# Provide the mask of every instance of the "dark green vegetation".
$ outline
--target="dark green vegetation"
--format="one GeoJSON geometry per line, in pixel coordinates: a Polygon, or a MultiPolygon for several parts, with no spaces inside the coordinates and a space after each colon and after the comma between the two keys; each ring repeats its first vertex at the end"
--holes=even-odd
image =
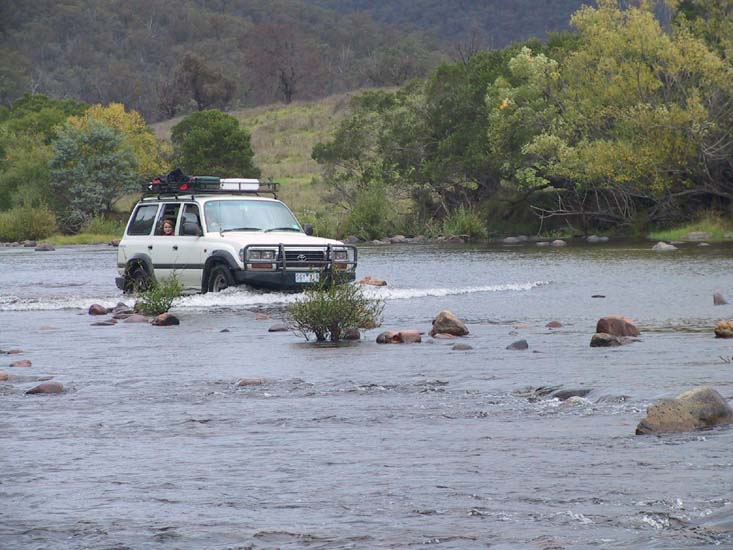
{"type": "Polygon", "coordinates": [[[335,284],[328,287],[321,285],[307,289],[299,299],[288,307],[289,323],[294,330],[308,339],[308,334],[314,334],[318,342],[328,340],[335,342],[341,339],[347,329],[371,329],[381,325],[383,304],[381,300],[369,298],[365,295],[363,286],[355,284],[335,284]]]}
{"type": "Polygon", "coordinates": [[[135,306],[135,310],[146,315],[158,315],[168,312],[172,306],[173,302],[182,295],[182,286],[176,277],[174,275],[162,281],[154,281],[148,285],[145,289],[140,288],[134,289],[137,296],[137,300],[135,306]]]}
{"type": "MultiPolygon", "coordinates": [[[[500,233],[625,232],[638,235],[704,218],[728,219],[733,195],[733,65],[733,0],[669,2],[664,10],[648,3],[624,9],[612,0],[600,0],[598,8],[583,7],[570,19],[571,32],[490,51],[473,46],[461,49],[458,61],[445,61],[418,79],[423,70],[401,71],[402,60],[427,59],[416,54],[416,36],[401,35],[397,42],[382,34],[364,44],[389,44],[381,65],[396,78],[358,81],[401,86],[374,88],[349,98],[344,94],[316,103],[299,101],[305,82],[295,64],[283,74],[274,57],[263,57],[257,66],[270,76],[248,81],[213,61],[225,58],[243,70],[281,37],[301,36],[294,27],[260,36],[259,47],[247,51],[242,33],[256,32],[259,22],[233,28],[229,18],[202,18],[197,33],[199,51],[187,52],[183,35],[176,43],[174,30],[193,28],[182,23],[201,11],[184,3],[175,13],[160,17],[158,3],[119,5],[136,32],[160,31],[163,42],[180,45],[181,64],[160,91],[185,92],[188,108],[176,100],[166,106],[168,116],[183,108],[194,114],[175,121],[171,144],[157,139],[139,113],[120,104],[92,105],[25,95],[0,112],[0,211],[9,211],[0,224],[0,239],[38,237],[37,224],[19,222],[32,210],[37,221],[52,213],[45,235],[57,226],[73,233],[97,220],[114,222],[132,184],[181,164],[188,171],[271,178],[284,182],[282,197],[322,235],[373,238],[391,234],[458,234],[478,238],[500,233]],[[252,93],[265,81],[288,105],[233,111],[234,118],[211,107],[237,104],[238,89],[228,79],[253,86],[252,93]],[[215,43],[203,36],[217,25],[232,32],[217,32],[215,43]],[[133,26],[144,13],[148,31],[133,26]]],[[[308,21],[313,32],[321,28],[305,15],[317,13],[354,22],[365,16],[335,14],[291,2],[282,13],[308,21]]],[[[77,10],[64,7],[83,21],[90,16],[105,21],[112,4],[77,10]]],[[[228,9],[262,16],[266,5],[234,1],[228,9]]],[[[292,41],[288,50],[301,61],[308,59],[310,49],[292,41]]],[[[32,20],[37,8],[24,6],[10,17],[32,20]]],[[[339,31],[353,31],[348,39],[358,42],[363,32],[345,23],[339,31]]],[[[138,49],[119,34],[118,52],[138,49]]],[[[333,81],[316,95],[347,87],[333,81]]],[[[61,7],[48,5],[49,21],[55,21],[61,7]]],[[[157,49],[160,64],[171,60],[157,49]]]]}

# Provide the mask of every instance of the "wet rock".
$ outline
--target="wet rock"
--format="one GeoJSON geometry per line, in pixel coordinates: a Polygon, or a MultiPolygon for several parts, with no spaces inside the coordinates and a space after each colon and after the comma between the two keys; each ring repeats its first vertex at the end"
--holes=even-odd
{"type": "Polygon", "coordinates": [[[528,344],[526,340],[522,339],[514,342],[506,347],[507,350],[526,350],[529,348],[528,344]]]}
{"type": "Polygon", "coordinates": [[[687,391],[671,399],[664,399],[648,407],[646,417],[640,421],[636,429],[636,435],[648,434],[685,432],[713,427],[715,426],[733,424],[733,410],[727,402],[717,391],[710,387],[698,387],[687,391]]]}
{"type": "Polygon", "coordinates": [[[287,325],[283,323],[277,323],[272,325],[268,328],[268,332],[285,332],[289,331],[289,329],[287,325]]]}
{"type": "Polygon", "coordinates": [[[88,315],[106,315],[108,312],[107,308],[99,304],[93,304],[89,307],[88,311],[88,315]]]}
{"type": "Polygon", "coordinates": [[[115,313],[111,316],[113,320],[125,320],[134,315],[134,313],[115,313]]]}
{"type": "Polygon", "coordinates": [[[520,323],[522,324],[517,324],[513,325],[513,329],[518,329],[516,330],[522,329],[526,329],[530,328],[530,325],[525,323],[520,323]]]}
{"type": "Polygon", "coordinates": [[[148,323],[149,321],[147,317],[141,314],[133,314],[125,319],[123,322],[126,323],[148,323]]]}
{"type": "Polygon", "coordinates": [[[152,319],[150,323],[154,326],[171,326],[180,325],[180,321],[177,317],[172,314],[165,312],[152,319]]]}
{"type": "Polygon", "coordinates": [[[351,234],[344,239],[344,244],[356,244],[362,242],[360,238],[351,234]]]}
{"type": "Polygon", "coordinates": [[[43,243],[37,246],[36,246],[34,250],[37,251],[55,251],[55,248],[52,244],[48,243],[43,243]]]}
{"type": "Polygon", "coordinates": [[[418,235],[418,236],[408,239],[409,244],[428,244],[432,241],[430,239],[423,235],[418,235]]]}
{"type": "Polygon", "coordinates": [[[446,333],[438,333],[434,335],[430,335],[435,339],[440,340],[450,340],[458,338],[455,335],[446,333]]]}
{"type": "Polygon", "coordinates": [[[230,331],[229,329],[225,328],[219,331],[221,333],[229,333],[230,331]]]}
{"type": "Polygon", "coordinates": [[[118,247],[120,243],[120,239],[113,239],[108,242],[108,245],[116,248],[117,247],[118,247]]]}
{"type": "Polygon", "coordinates": [[[389,238],[389,242],[392,244],[403,244],[407,242],[409,240],[403,235],[396,235],[394,236],[389,238]]]}
{"type": "Polygon", "coordinates": [[[606,236],[602,236],[590,235],[586,240],[589,244],[605,243],[609,241],[609,238],[606,236]]]}
{"type": "Polygon", "coordinates": [[[540,241],[536,243],[536,246],[541,247],[549,247],[550,245],[551,244],[547,241],[540,241]]]}
{"type": "Polygon", "coordinates": [[[714,329],[714,333],[716,338],[733,338],[733,321],[723,320],[718,323],[714,329]]]}
{"type": "Polygon", "coordinates": [[[553,240],[550,244],[550,246],[555,247],[563,247],[567,245],[566,241],[559,239],[555,240],[553,240]]]}
{"type": "Polygon", "coordinates": [[[636,337],[640,335],[640,331],[632,322],[629,318],[621,316],[607,316],[602,318],[597,322],[596,331],[598,333],[604,333],[617,336],[627,336],[636,337]]]}
{"type": "Polygon", "coordinates": [[[728,304],[727,300],[725,299],[721,293],[716,292],[713,296],[713,301],[714,305],[724,305],[728,304]]]}
{"type": "Polygon", "coordinates": [[[454,351],[466,351],[473,350],[474,348],[468,344],[462,343],[457,343],[453,345],[451,349],[454,351]]]}
{"type": "Polygon", "coordinates": [[[36,247],[37,245],[36,241],[34,240],[24,240],[26,241],[22,241],[22,246],[27,248],[36,247]]]}
{"type": "Polygon", "coordinates": [[[653,246],[651,250],[659,252],[663,252],[672,251],[678,250],[678,248],[672,244],[668,244],[663,242],[659,242],[653,246]]]}
{"type": "Polygon", "coordinates": [[[369,275],[368,275],[363,278],[357,282],[357,284],[374,286],[387,286],[387,281],[375,278],[369,275]]]}
{"type": "Polygon", "coordinates": [[[23,350],[17,349],[11,349],[9,350],[0,350],[0,355],[14,355],[23,353],[23,350]]]}
{"type": "Polygon", "coordinates": [[[523,242],[517,237],[511,236],[503,239],[502,242],[503,244],[512,245],[520,244],[523,242]]]}
{"type": "Polygon", "coordinates": [[[0,371],[0,381],[6,381],[10,378],[9,374],[2,371],[0,371]]]}
{"type": "Polygon", "coordinates": [[[255,316],[255,320],[270,320],[271,318],[270,316],[264,313],[258,312],[255,316]]]}
{"type": "Polygon", "coordinates": [[[91,322],[91,326],[113,326],[117,324],[117,320],[113,318],[109,319],[92,323],[91,322]]]}
{"type": "Polygon", "coordinates": [[[562,328],[563,326],[561,322],[554,320],[549,322],[544,326],[547,328],[554,329],[558,328],[562,328]]]}
{"type": "Polygon", "coordinates": [[[573,397],[578,397],[583,398],[587,396],[592,390],[587,388],[578,388],[574,389],[561,389],[551,392],[549,397],[557,399],[561,401],[567,400],[573,397]]]}
{"type": "Polygon", "coordinates": [[[357,328],[347,328],[342,332],[341,339],[349,341],[357,341],[361,339],[361,331],[357,328]]]}
{"type": "Polygon", "coordinates": [[[637,341],[637,339],[629,337],[618,336],[606,333],[596,333],[591,337],[590,347],[613,347],[625,345],[637,341]]]}
{"type": "Polygon", "coordinates": [[[385,331],[377,336],[376,342],[380,344],[419,343],[422,341],[420,332],[412,329],[397,331],[385,331]]]}
{"type": "Polygon", "coordinates": [[[20,360],[12,362],[9,366],[15,368],[24,368],[31,367],[33,363],[29,360],[25,359],[24,360],[20,360]]]}
{"type": "Polygon", "coordinates": [[[115,307],[111,310],[111,313],[115,314],[119,314],[124,313],[130,314],[134,313],[134,312],[133,308],[122,302],[118,302],[115,307]]]}
{"type": "Polygon", "coordinates": [[[242,378],[238,380],[236,385],[241,387],[252,386],[264,385],[266,381],[262,378],[242,378]]]}
{"type": "Polygon", "coordinates": [[[429,334],[434,337],[438,334],[449,334],[455,336],[463,336],[469,334],[469,332],[464,323],[454,314],[448,310],[444,310],[439,313],[432,322],[432,328],[429,334]]]}
{"type": "Polygon", "coordinates": [[[592,295],[591,298],[603,298],[607,297],[605,295],[595,294],[596,295],[592,295]]]}
{"type": "Polygon", "coordinates": [[[64,392],[65,388],[61,383],[54,381],[50,381],[48,382],[44,382],[26,391],[26,394],[56,394],[64,392]]]}
{"type": "Polygon", "coordinates": [[[449,236],[444,236],[439,239],[442,242],[450,244],[465,244],[466,240],[466,239],[460,236],[456,235],[447,235],[449,236]]]}

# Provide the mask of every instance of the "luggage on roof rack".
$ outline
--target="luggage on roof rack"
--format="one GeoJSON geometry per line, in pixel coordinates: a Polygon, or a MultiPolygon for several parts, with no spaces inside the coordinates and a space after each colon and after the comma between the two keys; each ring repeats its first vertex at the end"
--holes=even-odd
{"type": "Polygon", "coordinates": [[[158,195],[199,194],[224,193],[228,194],[237,193],[268,193],[276,197],[278,185],[276,182],[261,182],[257,179],[239,178],[221,178],[213,176],[186,176],[179,168],[165,175],[157,177],[150,183],[143,184],[143,196],[158,195]]]}

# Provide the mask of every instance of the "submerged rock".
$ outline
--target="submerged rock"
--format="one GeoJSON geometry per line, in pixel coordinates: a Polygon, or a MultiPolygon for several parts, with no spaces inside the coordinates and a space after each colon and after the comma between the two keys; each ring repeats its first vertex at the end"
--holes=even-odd
{"type": "Polygon", "coordinates": [[[44,382],[26,391],[26,394],[55,394],[64,392],[65,390],[64,386],[60,383],[55,381],[51,381],[47,382],[44,382]]]}
{"type": "Polygon", "coordinates": [[[357,284],[375,286],[387,286],[387,282],[384,280],[375,278],[368,275],[363,278],[357,282],[357,284]]]}
{"type": "Polygon", "coordinates": [[[289,329],[287,325],[283,323],[277,323],[272,325],[268,328],[268,332],[285,332],[289,331],[289,329]]]}
{"type": "Polygon", "coordinates": [[[145,316],[141,314],[134,314],[124,319],[123,323],[148,323],[149,319],[145,316]]]}
{"type": "Polygon", "coordinates": [[[177,317],[170,313],[165,312],[159,315],[151,320],[151,324],[154,326],[171,326],[180,325],[180,321],[177,317]]]}
{"type": "Polygon", "coordinates": [[[242,378],[237,381],[237,386],[243,387],[248,386],[254,386],[261,385],[265,384],[265,379],[261,378],[242,378]]]}
{"type": "Polygon", "coordinates": [[[560,389],[550,393],[550,397],[563,401],[576,397],[577,398],[584,398],[593,390],[586,388],[579,388],[575,389],[560,389]]]}
{"type": "Polygon", "coordinates": [[[567,245],[566,241],[559,239],[555,239],[557,240],[553,240],[550,244],[550,246],[555,247],[563,247],[567,245]]]}
{"type": "Polygon", "coordinates": [[[40,245],[36,246],[34,250],[37,251],[54,251],[56,250],[54,246],[52,244],[48,243],[41,243],[40,245]]]}
{"type": "Polygon", "coordinates": [[[529,347],[527,342],[525,339],[521,339],[507,346],[506,349],[511,350],[527,350],[529,347]]]}
{"type": "Polygon", "coordinates": [[[471,346],[471,345],[463,343],[457,343],[453,345],[451,349],[454,351],[467,351],[475,349],[471,346]]]}
{"type": "Polygon", "coordinates": [[[717,292],[713,294],[713,304],[716,305],[724,305],[728,304],[727,300],[725,299],[721,293],[717,292]]]}
{"type": "Polygon", "coordinates": [[[361,331],[357,328],[347,328],[342,332],[341,337],[342,340],[352,341],[356,341],[361,339],[361,331]]]}
{"type": "Polygon", "coordinates": [[[679,250],[677,249],[679,248],[671,244],[668,244],[663,242],[659,242],[653,246],[652,249],[654,251],[662,252],[679,250]]]}
{"type": "Polygon", "coordinates": [[[456,336],[463,336],[469,334],[469,332],[464,322],[460,320],[457,316],[448,310],[443,310],[435,318],[432,323],[433,326],[430,332],[431,337],[440,334],[450,334],[456,336]]]}
{"type": "Polygon", "coordinates": [[[615,347],[629,344],[638,340],[634,338],[614,335],[606,333],[596,333],[591,337],[590,347],[615,347]]]}
{"type": "Polygon", "coordinates": [[[12,362],[9,366],[15,368],[24,368],[31,367],[33,363],[29,360],[25,359],[26,360],[20,360],[12,362]]]}
{"type": "Polygon", "coordinates": [[[554,329],[558,328],[562,328],[563,326],[561,322],[554,320],[549,322],[544,326],[547,328],[554,329]]]}
{"type": "Polygon", "coordinates": [[[708,387],[698,387],[687,391],[671,399],[664,399],[648,407],[646,417],[641,420],[636,429],[636,434],[673,433],[697,430],[733,423],[733,410],[724,398],[715,389],[708,387]]]}
{"type": "Polygon", "coordinates": [[[602,318],[597,322],[596,331],[598,333],[604,333],[616,336],[627,336],[636,337],[640,335],[640,331],[632,322],[629,318],[621,316],[607,316],[602,318]]]}
{"type": "Polygon", "coordinates": [[[88,315],[105,315],[108,313],[108,309],[105,307],[99,304],[93,304],[89,307],[88,311],[88,315]]]}
{"type": "Polygon", "coordinates": [[[377,336],[376,342],[380,344],[419,343],[422,341],[420,332],[413,329],[407,329],[409,330],[395,331],[385,331],[377,336]]]}

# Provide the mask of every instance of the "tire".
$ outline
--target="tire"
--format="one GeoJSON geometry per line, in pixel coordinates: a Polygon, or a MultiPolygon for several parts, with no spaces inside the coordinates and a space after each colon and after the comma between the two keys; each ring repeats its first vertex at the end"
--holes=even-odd
{"type": "Polygon", "coordinates": [[[210,272],[207,283],[207,288],[209,292],[219,292],[229,287],[234,286],[234,280],[230,270],[227,266],[219,264],[213,267],[210,272]]]}
{"type": "Polygon", "coordinates": [[[128,294],[140,291],[144,292],[150,288],[151,284],[151,278],[140,263],[127,268],[129,269],[125,277],[124,292],[128,294]]]}

